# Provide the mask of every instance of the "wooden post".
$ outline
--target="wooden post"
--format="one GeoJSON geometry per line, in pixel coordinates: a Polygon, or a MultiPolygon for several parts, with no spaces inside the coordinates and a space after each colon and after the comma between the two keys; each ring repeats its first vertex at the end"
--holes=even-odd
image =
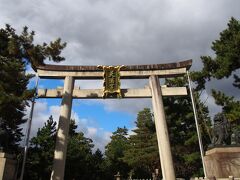
{"type": "Polygon", "coordinates": [[[51,180],[63,180],[64,178],[65,164],[67,148],[67,141],[69,129],[70,119],[71,115],[72,99],[72,94],[74,86],[74,81],[73,77],[66,76],[65,79],[64,83],[63,96],[61,106],[60,115],[57,133],[55,150],[54,155],[53,169],[52,172],[51,176],[51,180]]]}
{"type": "Polygon", "coordinates": [[[156,130],[158,143],[160,158],[161,166],[163,177],[164,180],[175,180],[175,175],[172,157],[169,139],[168,130],[165,115],[162,97],[162,93],[160,84],[158,76],[151,75],[149,79],[152,95],[152,100],[154,115],[156,130]]]}

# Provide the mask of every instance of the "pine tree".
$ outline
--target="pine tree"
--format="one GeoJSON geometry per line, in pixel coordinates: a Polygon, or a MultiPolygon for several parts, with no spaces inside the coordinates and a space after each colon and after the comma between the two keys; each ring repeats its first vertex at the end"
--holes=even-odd
{"type": "Polygon", "coordinates": [[[107,174],[109,174],[109,170],[106,165],[106,161],[105,163],[104,158],[102,152],[101,153],[100,149],[97,149],[93,155],[92,156],[91,162],[92,166],[91,176],[93,180],[108,180],[108,178],[107,174]]]}
{"type": "MultiPolygon", "coordinates": [[[[203,67],[201,71],[195,72],[191,74],[193,79],[197,84],[197,89],[201,89],[205,88],[205,83],[213,78],[220,79],[224,78],[228,78],[235,72],[240,69],[240,22],[232,17],[228,24],[228,28],[220,33],[220,38],[212,43],[212,49],[215,53],[216,56],[213,58],[209,56],[202,56],[201,58],[203,63],[203,67]]],[[[223,112],[229,121],[230,121],[233,127],[240,123],[240,116],[239,112],[240,108],[239,107],[240,101],[235,99],[233,97],[229,97],[220,91],[212,90],[212,95],[214,98],[216,104],[222,106],[223,112]]],[[[233,76],[235,80],[233,86],[240,88],[240,79],[239,75],[235,74],[233,76]]]]}
{"type": "Polygon", "coordinates": [[[115,174],[119,171],[122,176],[122,177],[127,178],[127,174],[129,170],[129,168],[127,164],[121,159],[124,155],[124,151],[128,148],[128,140],[127,135],[128,137],[128,131],[126,127],[120,128],[118,127],[111,137],[111,141],[109,142],[105,148],[106,161],[108,170],[107,169],[109,175],[109,179],[113,179],[115,174]]]}
{"type": "Polygon", "coordinates": [[[74,120],[71,120],[69,132],[68,144],[66,161],[65,170],[65,175],[64,179],[68,180],[77,179],[92,179],[92,176],[94,176],[93,171],[94,171],[92,163],[92,149],[94,146],[91,139],[84,136],[84,133],[80,132],[76,132],[77,126],[74,120]]]}
{"type": "Polygon", "coordinates": [[[4,151],[16,151],[18,143],[21,139],[22,134],[21,129],[19,125],[27,121],[24,117],[25,113],[24,114],[26,104],[27,104],[26,100],[29,100],[31,96],[31,91],[28,91],[27,88],[28,80],[32,77],[29,75],[25,75],[25,67],[23,63],[18,61],[14,58],[7,58],[0,55],[0,111],[0,115],[1,127],[0,128],[6,132],[2,138],[6,138],[6,142],[2,144],[4,151]]]}
{"type": "Polygon", "coordinates": [[[145,109],[139,112],[137,118],[136,125],[136,129],[133,130],[134,134],[129,136],[129,147],[124,153],[124,155],[123,160],[127,163],[132,167],[132,171],[131,173],[133,177],[138,178],[147,178],[151,177],[152,171],[153,173],[155,169],[160,169],[159,155],[156,135],[154,123],[152,114],[149,108],[145,108],[145,109]]]}
{"type": "MultiPolygon", "coordinates": [[[[231,127],[230,129],[230,133],[233,134],[238,135],[240,131],[240,101],[236,100],[233,96],[230,97],[219,91],[213,90],[212,89],[212,94],[215,100],[215,103],[218,105],[222,106],[222,111],[226,117],[229,122],[231,127]]],[[[237,137],[238,140],[235,140],[238,145],[240,142],[240,141],[237,137]]]]}
{"type": "Polygon", "coordinates": [[[1,144],[6,151],[16,151],[18,146],[18,142],[21,140],[22,134],[20,126],[22,123],[26,122],[25,115],[26,106],[33,96],[33,90],[27,90],[27,87],[29,80],[33,75],[26,75],[26,65],[30,63],[35,68],[36,65],[43,64],[45,59],[49,59],[58,62],[59,62],[65,59],[60,56],[61,50],[67,45],[61,42],[60,38],[48,45],[44,42],[43,45],[35,45],[33,41],[34,41],[34,32],[29,32],[27,27],[23,27],[23,31],[19,36],[15,31],[10,25],[6,25],[6,27],[0,29],[0,98],[0,127],[5,133],[4,135],[7,140],[1,144]]]}
{"type": "MultiPolygon", "coordinates": [[[[63,178],[67,180],[78,179],[100,179],[98,178],[106,179],[105,176],[103,160],[103,156],[100,150],[97,150],[93,155],[92,151],[93,145],[91,139],[84,137],[84,134],[81,132],[76,132],[77,126],[74,120],[71,119],[69,132],[67,153],[65,171],[65,178],[63,178]]],[[[45,122],[43,127],[38,129],[37,135],[30,140],[30,145],[25,171],[24,178],[31,180],[39,180],[50,179],[52,169],[53,161],[53,157],[55,148],[56,130],[56,124],[51,115],[49,119],[46,123],[45,122]]]]}
{"type": "Polygon", "coordinates": [[[33,137],[30,142],[30,146],[26,165],[25,170],[24,178],[26,179],[39,180],[50,179],[50,177],[53,161],[54,148],[56,136],[56,122],[52,120],[54,119],[50,115],[49,119],[45,122],[43,127],[38,129],[38,131],[36,137],[33,137]]]}
{"type": "MultiPolygon", "coordinates": [[[[233,73],[240,68],[240,22],[234,18],[232,17],[228,24],[228,28],[221,32],[220,34],[220,38],[212,43],[212,49],[215,53],[217,57],[213,58],[209,56],[202,56],[201,58],[203,63],[203,67],[201,71],[196,72],[192,74],[193,79],[197,81],[198,87],[200,89],[205,87],[205,84],[208,79],[208,81],[212,78],[214,78],[221,79],[225,77],[228,78],[233,73]]],[[[239,88],[239,77],[236,73],[234,76],[235,80],[234,85],[239,88]]]]}
{"type": "Polygon", "coordinates": [[[215,100],[216,104],[221,106],[223,107],[223,111],[227,118],[230,122],[238,121],[240,124],[240,101],[235,100],[233,96],[230,97],[225,95],[224,93],[219,91],[213,90],[212,89],[212,94],[215,100]]]}

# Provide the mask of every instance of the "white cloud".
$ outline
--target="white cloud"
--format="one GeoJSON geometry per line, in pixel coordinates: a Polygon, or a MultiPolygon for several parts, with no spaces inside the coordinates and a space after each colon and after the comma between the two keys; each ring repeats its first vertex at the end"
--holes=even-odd
{"type": "Polygon", "coordinates": [[[110,141],[110,136],[113,134],[110,132],[106,132],[102,131],[102,132],[100,131],[97,135],[92,138],[93,140],[94,146],[95,144],[94,150],[98,149],[97,148],[101,150],[103,152],[105,151],[105,147],[110,141]]]}
{"type": "MultiPolygon", "coordinates": [[[[36,135],[38,128],[42,127],[44,125],[44,121],[46,121],[49,117],[47,113],[46,115],[46,112],[48,108],[47,103],[46,101],[41,101],[43,102],[39,102],[35,103],[34,108],[32,121],[30,137],[31,138],[36,135]]],[[[26,119],[27,117],[28,119],[27,123],[26,123],[22,125],[23,129],[23,131],[22,131],[26,139],[26,129],[28,125],[29,120],[29,116],[32,106],[31,102],[30,105],[30,107],[27,107],[26,119]]],[[[24,140],[25,142],[25,139],[24,140]]]]}
{"type": "Polygon", "coordinates": [[[78,126],[77,132],[78,131],[80,131],[84,133],[85,137],[90,138],[93,140],[94,148],[95,151],[98,147],[103,153],[105,149],[105,147],[110,140],[110,137],[112,133],[107,131],[100,127],[99,127],[97,122],[92,120],[81,118],[79,118],[78,114],[74,112],[72,112],[72,120],[73,118],[78,126]]]}
{"type": "MultiPolygon", "coordinates": [[[[75,120],[77,125],[78,125],[77,131],[79,132],[80,131],[84,133],[86,137],[91,138],[93,141],[95,146],[94,149],[95,150],[98,148],[103,151],[104,151],[105,146],[110,140],[110,138],[111,132],[106,131],[98,126],[97,123],[87,119],[81,119],[76,112],[72,111],[71,116],[71,118],[75,120]]],[[[41,100],[36,102],[34,109],[30,138],[36,136],[38,128],[43,128],[44,124],[52,114],[54,121],[58,122],[58,121],[60,114],[60,106],[48,106],[47,102],[43,100],[44,101],[41,100]]],[[[31,107],[27,108],[27,113],[26,117],[29,117],[30,108],[31,107]]],[[[23,125],[24,130],[22,131],[26,133],[26,129],[27,123],[23,125]]]]}
{"type": "Polygon", "coordinates": [[[51,106],[50,105],[48,114],[53,116],[53,119],[58,122],[58,121],[60,114],[60,106],[57,106],[53,105],[55,106],[51,106]]]}
{"type": "MultiPolygon", "coordinates": [[[[86,0],[78,1],[70,0],[52,1],[30,0],[18,1],[0,0],[1,9],[0,14],[0,24],[2,27],[6,23],[10,24],[20,32],[21,28],[26,25],[31,29],[36,31],[35,39],[37,43],[47,42],[56,38],[60,37],[69,44],[63,52],[67,60],[61,64],[82,65],[99,65],[104,64],[108,65],[137,64],[150,64],[172,62],[179,60],[192,58],[194,61],[192,69],[199,69],[201,66],[200,55],[213,55],[211,48],[211,42],[218,38],[221,31],[226,28],[226,25],[231,16],[240,19],[240,1],[214,0],[210,1],[206,0],[173,0],[169,1],[165,0],[133,0],[129,1],[115,0],[86,0]]],[[[114,100],[100,101],[104,106],[107,111],[114,111],[118,110],[123,112],[136,113],[144,107],[151,107],[151,101],[143,99],[144,100],[114,100]]],[[[41,101],[36,104],[36,112],[33,126],[37,128],[41,126],[51,113],[57,118],[60,110],[56,107],[48,107],[46,101],[41,101]]],[[[228,80],[224,81],[213,82],[207,88],[221,87],[226,92],[231,91],[230,95],[236,95],[240,93],[228,88],[230,84],[228,80]]],[[[97,81],[83,81],[76,83],[76,86],[81,86],[81,88],[100,88],[103,82],[97,81]]],[[[89,125],[85,119],[78,118],[78,123],[82,125],[80,128],[86,133],[89,125]]],[[[142,88],[145,84],[141,81],[122,84],[125,87],[132,87],[136,85],[142,88]]],[[[214,100],[210,97],[208,103],[212,114],[220,109],[214,106],[214,100]]],[[[98,131],[96,135],[101,132],[97,126],[98,131]]],[[[99,101],[90,101],[94,103],[99,101]]]]}
{"type": "Polygon", "coordinates": [[[126,112],[134,114],[138,114],[137,113],[145,108],[151,108],[151,99],[125,99],[121,100],[115,99],[117,100],[112,100],[102,101],[103,104],[106,111],[119,111],[126,112]]]}
{"type": "Polygon", "coordinates": [[[97,132],[97,128],[92,127],[88,127],[87,131],[88,129],[87,135],[90,136],[95,136],[97,132]]]}

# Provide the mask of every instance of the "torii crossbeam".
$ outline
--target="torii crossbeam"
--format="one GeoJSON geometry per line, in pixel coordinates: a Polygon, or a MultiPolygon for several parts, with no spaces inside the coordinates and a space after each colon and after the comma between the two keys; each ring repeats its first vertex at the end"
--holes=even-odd
{"type": "MultiPolygon", "coordinates": [[[[152,98],[153,107],[157,136],[163,179],[168,180],[175,180],[175,175],[171,151],[165,114],[163,105],[162,96],[172,96],[187,95],[186,87],[172,87],[160,86],[159,78],[166,78],[184,76],[192,64],[192,60],[180,61],[182,62],[164,64],[142,65],[125,66],[120,71],[121,79],[145,79],[149,78],[149,86],[141,89],[121,89],[121,98],[152,98]]],[[[96,66],[77,66],[55,65],[44,65],[36,67],[38,76],[45,79],[64,79],[64,87],[59,89],[38,89],[38,98],[62,98],[59,122],[58,127],[54,157],[53,169],[52,172],[51,179],[56,180],[64,180],[65,159],[66,161],[67,141],[71,112],[73,98],[82,99],[97,99],[102,98],[103,89],[74,89],[74,83],[75,79],[103,79],[103,71],[96,66]]]]}

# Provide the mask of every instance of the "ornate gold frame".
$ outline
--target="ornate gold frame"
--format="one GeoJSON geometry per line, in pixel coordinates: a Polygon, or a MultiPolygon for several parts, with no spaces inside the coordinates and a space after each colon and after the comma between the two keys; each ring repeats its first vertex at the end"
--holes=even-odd
{"type": "Polygon", "coordinates": [[[103,87],[104,85],[103,94],[103,98],[105,98],[111,96],[115,96],[115,95],[119,98],[121,98],[121,90],[120,85],[121,87],[120,76],[120,69],[125,66],[121,65],[122,66],[100,66],[100,65],[96,67],[103,69],[104,73],[103,76],[104,80],[103,87]]]}

